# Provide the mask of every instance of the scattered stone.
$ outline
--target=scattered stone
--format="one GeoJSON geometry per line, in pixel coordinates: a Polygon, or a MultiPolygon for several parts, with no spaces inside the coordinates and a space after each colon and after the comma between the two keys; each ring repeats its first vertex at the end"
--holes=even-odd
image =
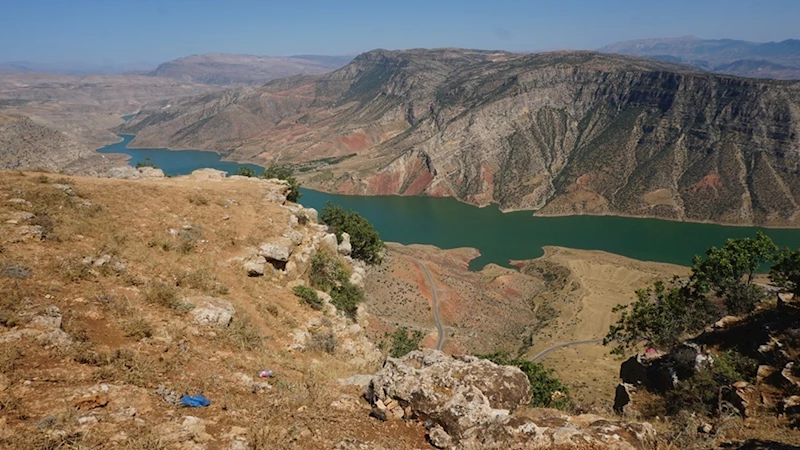
{"type": "Polygon", "coordinates": [[[18,232],[20,236],[41,239],[44,231],[42,227],[38,225],[22,225],[17,227],[18,232]]]}
{"type": "Polygon", "coordinates": [[[205,296],[186,298],[183,303],[189,303],[195,305],[195,308],[191,311],[191,315],[195,324],[207,326],[228,326],[232,320],[235,313],[235,310],[230,302],[215,297],[205,296]]]}
{"type": "Polygon", "coordinates": [[[103,393],[96,393],[83,397],[73,402],[73,406],[79,411],[86,411],[98,408],[104,407],[108,404],[110,400],[107,394],[103,393]]]}
{"type": "Polygon", "coordinates": [[[0,265],[0,277],[20,279],[26,279],[31,277],[31,271],[23,266],[15,264],[6,264],[4,265],[0,265]]]}
{"type": "Polygon", "coordinates": [[[78,421],[79,425],[84,426],[90,426],[95,425],[99,422],[98,421],[97,417],[93,416],[85,416],[78,418],[78,421]]]}
{"type": "Polygon", "coordinates": [[[53,184],[52,186],[56,189],[63,191],[67,196],[71,196],[72,197],[76,195],[76,194],[72,186],[67,184],[53,184]]]}
{"type": "Polygon", "coordinates": [[[157,389],[155,390],[155,394],[158,395],[167,403],[174,406],[178,405],[180,400],[180,396],[174,390],[166,388],[167,387],[163,385],[159,385],[157,389]]]}
{"type": "Polygon", "coordinates": [[[12,198],[7,200],[7,203],[15,205],[19,205],[25,207],[33,207],[32,203],[24,199],[18,198],[12,198]]]}
{"type": "Polygon", "coordinates": [[[337,382],[338,384],[348,386],[354,386],[365,387],[369,385],[372,379],[372,375],[361,374],[357,375],[354,375],[350,377],[338,379],[337,382]]]}
{"type": "Polygon", "coordinates": [[[387,415],[385,410],[381,410],[375,407],[371,409],[369,416],[379,420],[382,421],[386,421],[387,419],[387,415]]]}
{"type": "Polygon", "coordinates": [[[34,328],[45,330],[56,330],[61,328],[62,324],[62,316],[59,309],[55,306],[49,306],[42,314],[34,316],[31,320],[29,325],[34,328]]]}

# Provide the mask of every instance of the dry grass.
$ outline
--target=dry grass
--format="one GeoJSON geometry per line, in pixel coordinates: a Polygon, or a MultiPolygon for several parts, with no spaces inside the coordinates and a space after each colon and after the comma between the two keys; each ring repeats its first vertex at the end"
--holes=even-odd
{"type": "Polygon", "coordinates": [[[143,298],[145,302],[175,310],[182,309],[185,305],[180,299],[178,291],[174,286],[161,282],[156,282],[149,285],[143,294],[143,298]]]}
{"type": "Polygon", "coordinates": [[[154,332],[152,324],[147,320],[145,318],[139,317],[124,322],[122,327],[125,334],[128,337],[139,340],[145,338],[152,337],[154,332]]]}

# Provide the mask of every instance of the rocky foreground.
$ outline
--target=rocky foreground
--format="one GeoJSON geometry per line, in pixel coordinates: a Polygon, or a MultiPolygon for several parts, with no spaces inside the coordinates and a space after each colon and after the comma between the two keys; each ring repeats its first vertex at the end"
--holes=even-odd
{"type": "Polygon", "coordinates": [[[122,179],[78,178],[41,173],[3,172],[0,178],[0,229],[0,448],[317,448],[321,449],[470,448],[581,448],[645,448],[653,437],[648,426],[527,408],[529,383],[520,371],[467,357],[453,358],[437,352],[413,353],[404,359],[389,359],[364,335],[371,313],[362,306],[353,319],[338,314],[326,294],[319,292],[324,307],[317,311],[302,303],[291,288],[307,284],[310,257],[319,251],[341,260],[355,285],[362,283],[363,264],[347,256],[349,249],[317,221],[316,211],[286,201],[288,186],[280,181],[230,177],[213,170],[200,170],[187,177],[165,178],[158,170],[129,168],[112,171],[122,179]],[[198,393],[211,404],[189,407],[198,393]]]}

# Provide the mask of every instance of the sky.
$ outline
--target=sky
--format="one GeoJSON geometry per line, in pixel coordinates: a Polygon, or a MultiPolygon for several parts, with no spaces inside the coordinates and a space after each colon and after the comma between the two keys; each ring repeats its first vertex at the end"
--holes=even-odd
{"type": "Polygon", "coordinates": [[[280,56],[303,54],[347,55],[382,47],[386,49],[452,47],[530,51],[565,49],[594,49],[621,40],[692,35],[704,38],[730,38],[757,41],[775,41],[800,37],[800,0],[492,0],[488,1],[412,0],[310,0],[256,1],[234,0],[0,0],[6,3],[0,16],[0,61],[71,62],[114,64],[144,61],[156,63],[192,54],[219,52],[280,56]]]}

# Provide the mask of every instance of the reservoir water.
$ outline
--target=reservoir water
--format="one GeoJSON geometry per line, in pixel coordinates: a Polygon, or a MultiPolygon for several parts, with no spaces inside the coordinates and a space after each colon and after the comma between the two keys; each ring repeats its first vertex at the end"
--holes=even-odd
{"type": "MultiPolygon", "coordinates": [[[[530,211],[503,213],[495,206],[479,208],[448,198],[386,196],[344,196],[303,189],[300,201],[305,206],[321,209],[328,201],[359,212],[374,224],[384,240],[406,244],[431,244],[442,248],[475,247],[482,255],[471,262],[471,268],[476,269],[490,263],[508,266],[508,260],[537,258],[543,254],[542,246],[551,245],[583,249],[601,250],[643,260],[689,265],[692,257],[710,247],[724,244],[725,239],[754,236],[757,229],[766,232],[779,246],[800,247],[800,229],[766,229],[607,216],[534,217],[530,211]]],[[[131,156],[130,165],[148,159],[169,175],[184,175],[196,169],[209,167],[233,173],[240,167],[249,167],[261,173],[264,167],[221,160],[221,155],[210,151],[153,149],[130,149],[125,146],[134,137],[126,134],[121,142],[98,149],[102,153],[123,153],[131,156]]]]}

